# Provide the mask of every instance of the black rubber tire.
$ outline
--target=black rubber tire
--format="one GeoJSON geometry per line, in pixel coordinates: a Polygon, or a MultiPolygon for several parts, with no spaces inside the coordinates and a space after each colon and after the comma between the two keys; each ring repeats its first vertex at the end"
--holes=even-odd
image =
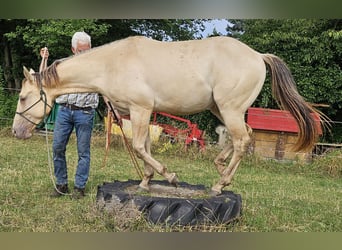
{"type": "MultiPolygon", "coordinates": [[[[145,216],[147,220],[155,224],[182,225],[215,224],[226,224],[235,220],[241,216],[242,203],[241,196],[230,191],[223,191],[221,195],[202,199],[198,199],[175,197],[161,197],[133,194],[126,191],[128,187],[139,185],[140,181],[136,180],[129,180],[124,182],[116,181],[109,183],[105,183],[101,186],[98,186],[97,203],[113,208],[113,203],[119,204],[121,208],[127,204],[133,204],[145,216]]],[[[192,185],[184,182],[180,182],[178,187],[194,190],[202,190],[207,192],[206,188],[202,185],[192,185]]],[[[166,181],[151,180],[150,185],[155,184],[169,186],[171,185],[166,181]]]]}

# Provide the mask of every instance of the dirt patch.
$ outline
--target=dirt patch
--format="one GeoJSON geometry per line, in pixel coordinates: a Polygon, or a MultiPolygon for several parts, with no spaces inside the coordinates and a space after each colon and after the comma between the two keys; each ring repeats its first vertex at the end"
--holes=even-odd
{"type": "Polygon", "coordinates": [[[191,199],[198,198],[210,198],[207,191],[205,190],[198,190],[190,189],[187,187],[179,187],[167,186],[159,184],[151,184],[149,192],[141,190],[138,185],[133,185],[126,188],[125,191],[132,195],[136,194],[148,196],[159,197],[180,198],[193,198],[191,199]]]}

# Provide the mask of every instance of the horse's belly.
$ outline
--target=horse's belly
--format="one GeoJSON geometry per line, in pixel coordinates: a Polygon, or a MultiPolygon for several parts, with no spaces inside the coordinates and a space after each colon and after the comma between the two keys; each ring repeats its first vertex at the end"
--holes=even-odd
{"type": "Polygon", "coordinates": [[[180,91],[172,93],[175,95],[161,96],[155,96],[154,109],[155,111],[166,112],[177,114],[186,114],[197,113],[205,110],[212,106],[213,101],[211,92],[209,93],[207,92],[200,94],[196,90],[187,93],[180,91]]]}

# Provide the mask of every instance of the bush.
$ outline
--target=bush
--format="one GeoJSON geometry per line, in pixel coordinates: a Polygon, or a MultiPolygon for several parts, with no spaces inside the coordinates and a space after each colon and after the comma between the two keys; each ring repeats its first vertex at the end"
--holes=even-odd
{"type": "Polygon", "coordinates": [[[342,150],[340,149],[332,149],[327,152],[327,153],[317,157],[312,164],[314,168],[331,177],[337,178],[341,178],[342,176],[342,167],[341,163],[342,157],[342,150]]]}
{"type": "Polygon", "coordinates": [[[15,113],[18,98],[18,94],[14,94],[7,91],[4,88],[5,83],[3,77],[3,71],[1,67],[0,68],[0,127],[4,127],[9,125],[12,123],[12,119],[15,113]]]}

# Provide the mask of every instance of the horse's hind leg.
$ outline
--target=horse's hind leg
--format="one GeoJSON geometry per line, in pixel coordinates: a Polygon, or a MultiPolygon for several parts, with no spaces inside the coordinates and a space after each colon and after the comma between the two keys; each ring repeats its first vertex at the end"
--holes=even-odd
{"type": "MultiPolygon", "coordinates": [[[[248,131],[244,121],[243,114],[237,114],[231,113],[225,117],[227,117],[226,121],[226,126],[231,136],[233,148],[234,149],[232,157],[227,168],[223,172],[221,177],[217,184],[212,187],[212,192],[215,194],[220,194],[225,186],[228,186],[231,182],[236,171],[245,152],[250,141],[249,131],[248,131]]],[[[223,150],[222,155],[224,155],[225,150],[223,150]]]]}
{"type": "Polygon", "coordinates": [[[228,143],[215,159],[214,161],[215,165],[216,168],[220,175],[221,176],[222,176],[224,171],[226,167],[225,163],[226,159],[230,156],[233,150],[233,144],[230,142],[228,142],[228,143]]]}
{"type": "MultiPolygon", "coordinates": [[[[226,163],[225,163],[227,159],[232,153],[234,148],[231,140],[229,140],[222,151],[219,154],[214,160],[215,166],[221,177],[222,175],[223,177],[223,173],[226,167],[226,163]]],[[[249,136],[251,137],[252,131],[251,127],[247,124],[245,124],[249,136]]]]}
{"type": "MultiPolygon", "coordinates": [[[[223,174],[223,172],[226,166],[225,163],[226,159],[230,156],[233,150],[233,145],[230,139],[226,143],[226,144],[223,149],[215,159],[214,162],[216,168],[220,175],[221,177],[223,174]]],[[[224,122],[219,110],[218,109],[218,108],[216,104],[212,106],[210,110],[223,124],[224,122]]]]}

